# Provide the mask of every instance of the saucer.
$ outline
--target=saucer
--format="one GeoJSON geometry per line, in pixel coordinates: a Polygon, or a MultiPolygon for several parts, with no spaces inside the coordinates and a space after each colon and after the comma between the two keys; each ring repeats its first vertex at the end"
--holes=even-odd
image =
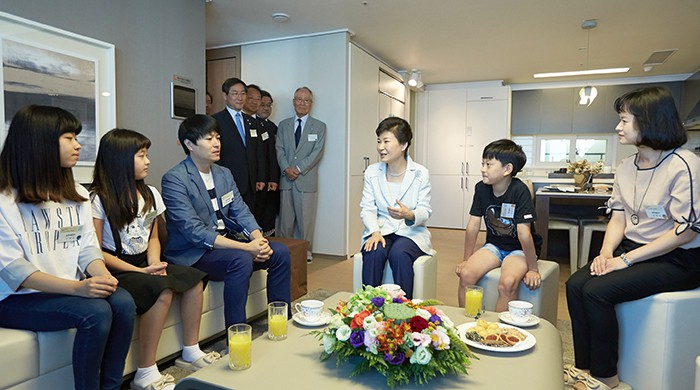
{"type": "Polygon", "coordinates": [[[508,311],[505,311],[498,314],[498,318],[503,322],[513,325],[523,327],[529,327],[537,325],[540,321],[540,318],[532,314],[529,319],[523,322],[514,320],[508,311]]]}
{"type": "Polygon", "coordinates": [[[306,319],[299,313],[294,313],[293,318],[294,322],[304,326],[322,326],[327,324],[330,322],[331,316],[329,312],[323,312],[318,319],[314,321],[310,321],[306,319]]]}

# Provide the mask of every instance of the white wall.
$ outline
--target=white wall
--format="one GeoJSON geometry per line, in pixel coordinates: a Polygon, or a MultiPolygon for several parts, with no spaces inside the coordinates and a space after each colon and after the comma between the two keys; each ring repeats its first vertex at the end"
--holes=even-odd
{"type": "Polygon", "coordinates": [[[247,83],[253,83],[270,92],[274,100],[272,120],[277,123],[286,118],[294,115],[292,100],[296,87],[307,86],[314,92],[314,102],[311,115],[327,124],[327,135],[324,154],[319,169],[318,211],[312,252],[343,256],[347,253],[345,239],[347,224],[344,211],[347,195],[346,187],[347,101],[347,50],[349,38],[346,32],[324,35],[245,45],[241,49],[241,77],[247,83]]]}
{"type": "MultiPolygon", "coordinates": [[[[198,112],[204,112],[205,70],[205,30],[204,1],[182,0],[130,0],[108,1],[78,0],[33,0],[29,1],[0,1],[1,11],[78,34],[114,44],[116,52],[116,90],[117,126],[137,130],[150,138],[153,144],[148,154],[152,162],[147,183],[160,187],[160,176],[185,157],[182,149],[177,143],[177,130],[180,121],[170,119],[170,82],[174,74],[190,78],[198,92],[198,112]]],[[[76,180],[91,181],[91,170],[76,169],[76,180]]],[[[110,129],[97,129],[102,135],[110,129]]]]}

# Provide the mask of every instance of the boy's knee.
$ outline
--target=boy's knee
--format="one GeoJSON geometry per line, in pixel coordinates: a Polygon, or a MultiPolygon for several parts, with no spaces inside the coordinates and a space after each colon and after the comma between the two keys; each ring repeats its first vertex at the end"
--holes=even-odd
{"type": "Polygon", "coordinates": [[[511,294],[517,291],[518,286],[520,281],[515,278],[511,277],[502,277],[499,281],[498,289],[500,293],[511,294]]]}
{"type": "Polygon", "coordinates": [[[477,284],[480,278],[472,272],[468,270],[462,269],[459,274],[460,284],[461,287],[465,287],[469,285],[473,285],[477,284]]]}

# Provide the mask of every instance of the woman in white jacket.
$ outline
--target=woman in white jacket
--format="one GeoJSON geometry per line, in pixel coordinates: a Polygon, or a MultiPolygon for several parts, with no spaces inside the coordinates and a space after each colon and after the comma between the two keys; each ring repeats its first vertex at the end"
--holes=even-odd
{"type": "Polygon", "coordinates": [[[413,262],[420,256],[433,253],[430,233],[425,225],[432,212],[430,205],[431,189],[428,170],[415,162],[407,155],[412,138],[411,126],[405,120],[392,116],[382,121],[377,128],[377,148],[381,162],[369,166],[365,171],[363,195],[361,203],[361,217],[364,227],[362,247],[363,263],[362,279],[364,284],[376,286],[382,283],[383,273],[386,261],[389,261],[394,280],[406,292],[406,296],[411,298],[413,291],[413,262]]]}

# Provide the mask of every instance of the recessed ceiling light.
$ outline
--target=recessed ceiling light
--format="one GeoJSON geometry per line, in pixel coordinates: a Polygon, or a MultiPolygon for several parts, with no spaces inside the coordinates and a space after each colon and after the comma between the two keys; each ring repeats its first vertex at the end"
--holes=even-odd
{"type": "Polygon", "coordinates": [[[281,23],[285,22],[289,20],[289,15],[285,13],[273,13],[272,16],[273,20],[277,22],[281,23]]]}

